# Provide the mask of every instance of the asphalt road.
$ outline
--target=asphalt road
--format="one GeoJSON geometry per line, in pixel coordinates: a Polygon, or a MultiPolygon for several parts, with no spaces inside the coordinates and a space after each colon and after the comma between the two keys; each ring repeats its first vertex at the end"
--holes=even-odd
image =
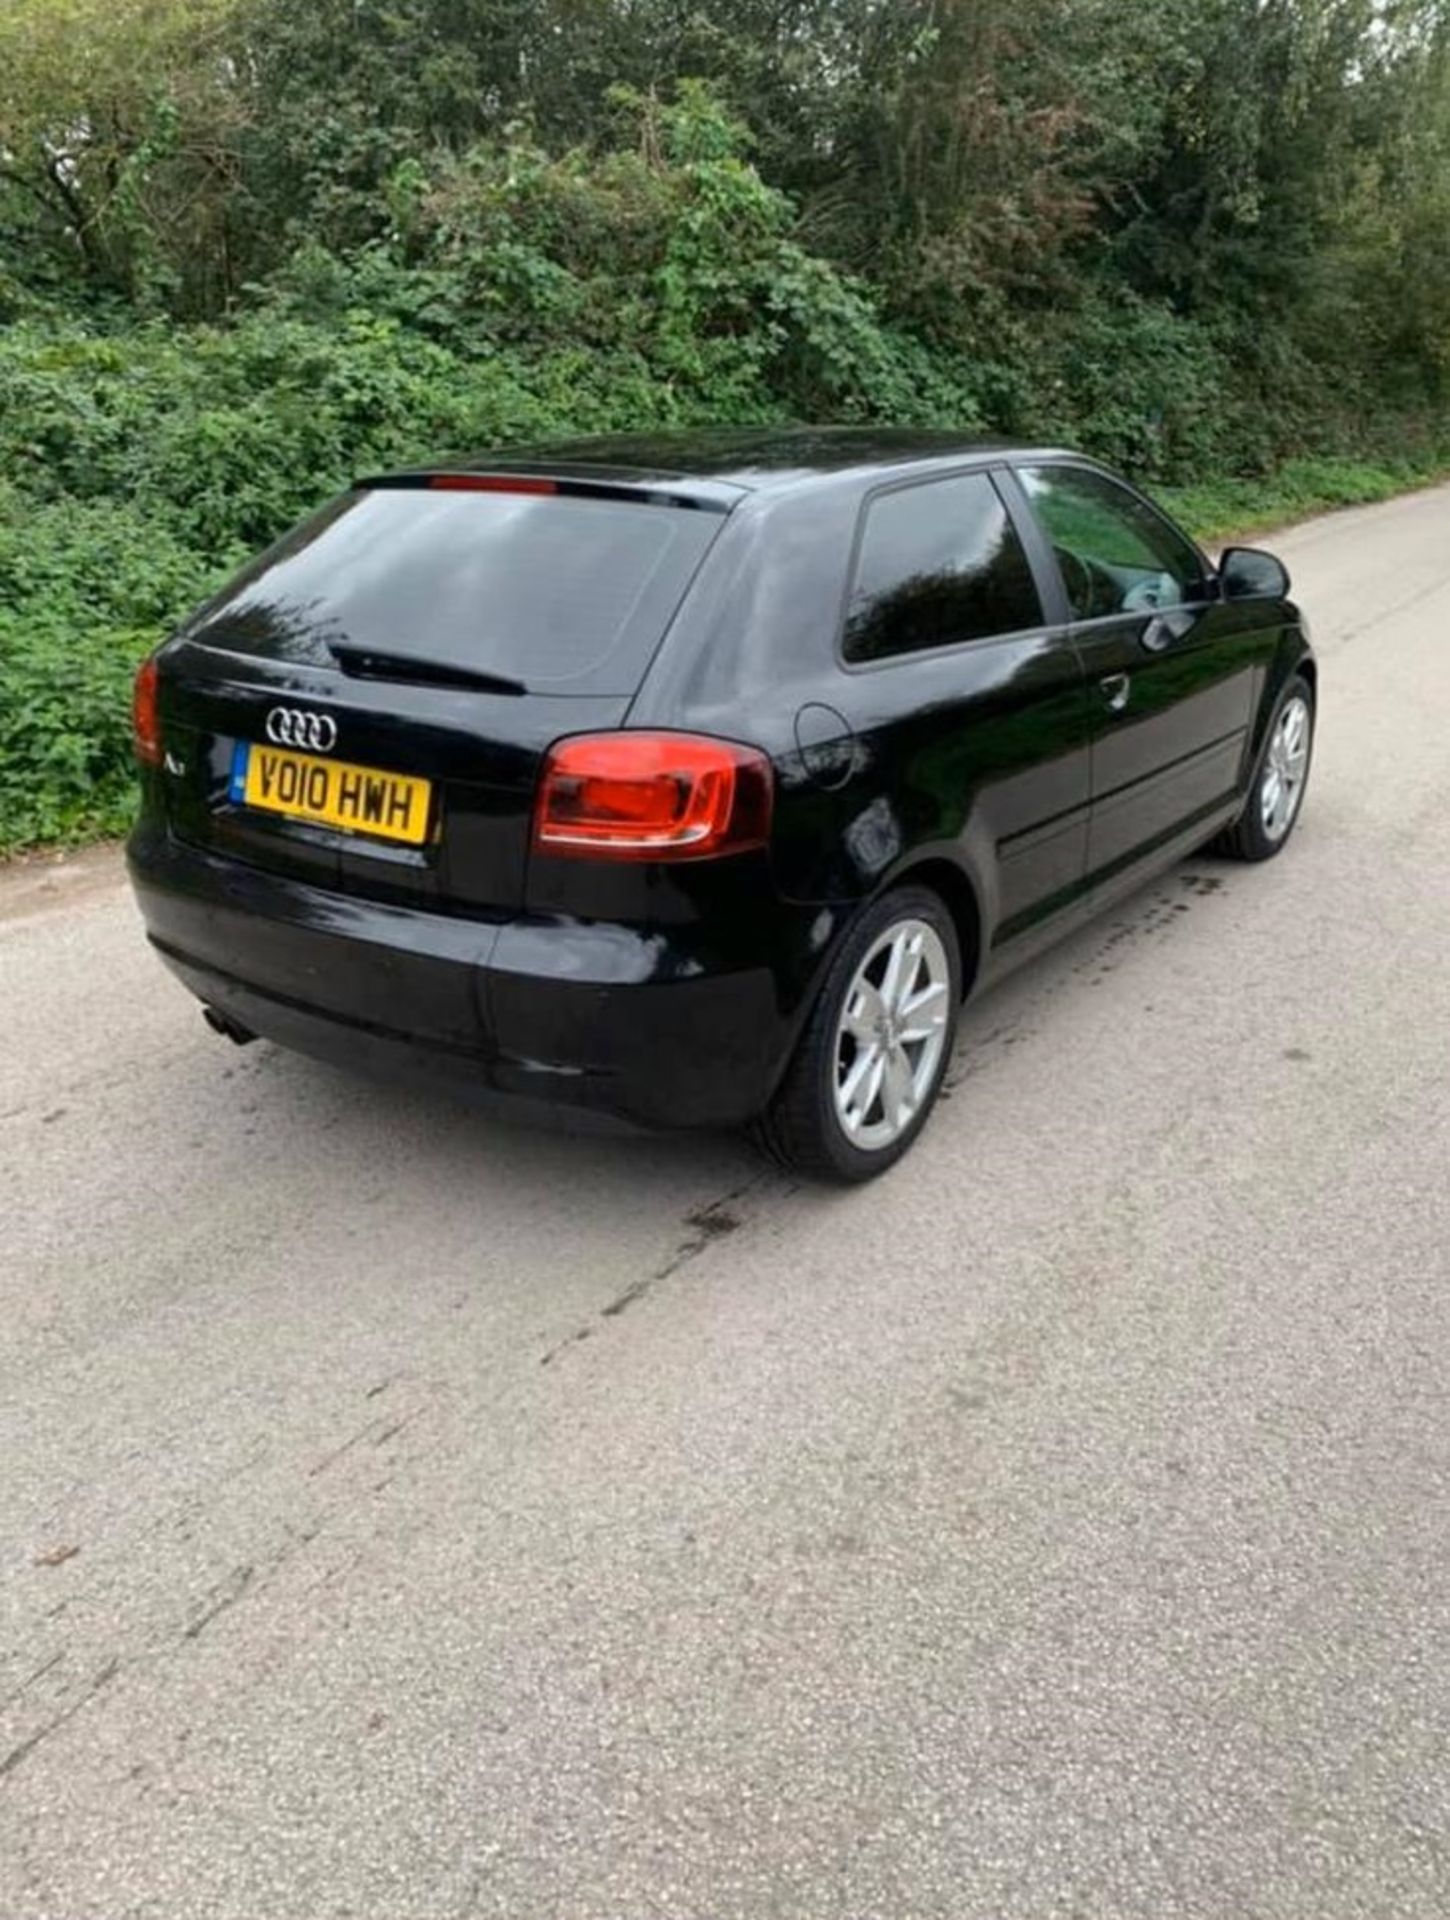
{"type": "Polygon", "coordinates": [[[1261,870],[1196,859],[970,1011],[947,1104],[907,1163],[868,1192],[795,1189],[728,1138],[605,1143],[529,1132],[363,1084],[263,1046],[233,1051],[148,955],[112,855],[7,876],[0,897],[0,1905],[4,1920],[509,1916],[509,1920],[1045,1920],[1327,1920],[1450,1913],[1450,491],[1307,525],[1280,541],[1321,644],[1324,708],[1315,778],[1295,844],[1261,870]]]}

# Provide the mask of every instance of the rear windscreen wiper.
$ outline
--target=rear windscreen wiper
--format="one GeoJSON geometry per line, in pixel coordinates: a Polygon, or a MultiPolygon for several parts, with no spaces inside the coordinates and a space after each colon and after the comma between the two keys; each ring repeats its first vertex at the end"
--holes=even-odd
{"type": "Polygon", "coordinates": [[[328,648],[344,672],[354,678],[402,682],[413,684],[456,688],[514,696],[523,696],[529,690],[522,682],[509,677],[467,667],[359,647],[331,643],[328,648]]]}

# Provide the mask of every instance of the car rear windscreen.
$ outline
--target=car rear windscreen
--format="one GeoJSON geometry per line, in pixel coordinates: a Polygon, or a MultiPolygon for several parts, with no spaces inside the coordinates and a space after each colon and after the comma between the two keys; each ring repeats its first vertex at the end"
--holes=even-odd
{"type": "Polygon", "coordinates": [[[542,693],[633,694],[722,519],[716,512],[623,499],[382,486],[353,492],[324,509],[252,564],[184,629],[188,637],[229,650],[329,665],[336,649],[501,677],[542,693]]]}

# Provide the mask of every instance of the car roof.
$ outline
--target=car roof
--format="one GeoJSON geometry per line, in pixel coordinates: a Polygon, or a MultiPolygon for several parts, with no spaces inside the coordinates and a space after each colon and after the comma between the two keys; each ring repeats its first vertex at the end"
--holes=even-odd
{"type": "Polygon", "coordinates": [[[707,428],[557,441],[487,450],[415,471],[433,473],[531,474],[668,490],[724,504],[743,493],[776,490],[854,471],[870,477],[887,470],[1024,456],[1046,457],[1061,450],[1026,446],[945,430],[868,427],[779,427],[707,428]]]}

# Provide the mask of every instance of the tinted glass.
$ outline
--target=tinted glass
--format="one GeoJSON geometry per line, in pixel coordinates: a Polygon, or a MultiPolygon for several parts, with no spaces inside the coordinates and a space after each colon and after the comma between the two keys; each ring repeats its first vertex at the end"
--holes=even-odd
{"type": "Polygon", "coordinates": [[[974,474],[900,489],[877,497],[869,505],[848,607],[844,653],[849,660],[867,661],[1040,626],[1042,610],[1028,562],[994,485],[986,475],[974,474]]]}
{"type": "Polygon", "coordinates": [[[325,664],[330,643],[498,674],[536,691],[633,693],[704,552],[723,523],[720,515],[688,509],[579,498],[382,488],[349,494],[318,515],[249,567],[187,630],[195,637],[230,648],[325,664]]]}
{"type": "Polygon", "coordinates": [[[1200,597],[1203,589],[1203,566],[1195,549],[1141,500],[1108,478],[1078,467],[1023,469],[1020,476],[1057,557],[1074,618],[1084,620],[1122,612],[1147,614],[1200,597]]]}

